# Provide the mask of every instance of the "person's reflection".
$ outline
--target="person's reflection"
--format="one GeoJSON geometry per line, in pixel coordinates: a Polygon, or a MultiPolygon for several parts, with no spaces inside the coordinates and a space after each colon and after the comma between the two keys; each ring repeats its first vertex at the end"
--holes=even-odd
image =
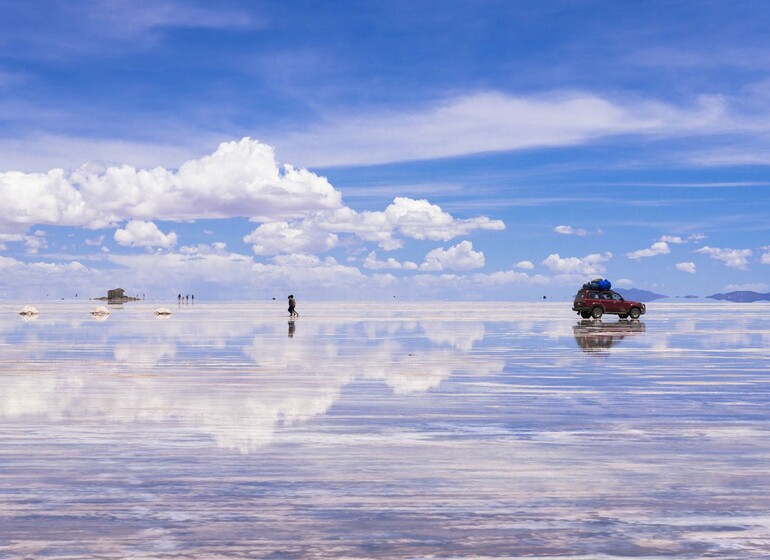
{"type": "Polygon", "coordinates": [[[291,320],[289,321],[288,322],[288,337],[293,338],[295,333],[295,321],[291,320]]]}
{"type": "Polygon", "coordinates": [[[600,320],[581,320],[578,324],[573,327],[573,332],[576,342],[581,349],[586,352],[593,352],[607,350],[618,344],[627,336],[640,334],[646,331],[645,323],[637,321],[633,321],[621,320],[617,322],[605,323],[600,320]]]}

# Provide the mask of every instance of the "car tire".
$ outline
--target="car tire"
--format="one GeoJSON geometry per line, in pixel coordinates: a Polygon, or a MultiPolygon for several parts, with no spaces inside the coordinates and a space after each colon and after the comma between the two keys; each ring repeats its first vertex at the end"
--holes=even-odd
{"type": "Polygon", "coordinates": [[[591,312],[591,316],[595,319],[599,319],[601,318],[603,314],[603,310],[599,307],[594,307],[591,312]]]}
{"type": "Polygon", "coordinates": [[[590,311],[584,310],[585,311],[581,311],[580,314],[583,319],[588,319],[591,317],[591,313],[590,311]]]}
{"type": "Polygon", "coordinates": [[[640,309],[635,307],[630,310],[629,315],[632,319],[637,319],[640,317],[641,313],[640,309]]]}
{"type": "Polygon", "coordinates": [[[619,314],[619,318],[621,319],[625,319],[629,317],[628,316],[627,314],[619,314]]]}

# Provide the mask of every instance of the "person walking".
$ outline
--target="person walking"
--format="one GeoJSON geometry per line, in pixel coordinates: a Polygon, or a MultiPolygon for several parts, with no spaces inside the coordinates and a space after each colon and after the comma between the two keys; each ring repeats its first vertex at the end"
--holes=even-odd
{"type": "Polygon", "coordinates": [[[300,316],[299,315],[295,308],[296,306],[296,301],[293,295],[289,295],[288,298],[288,305],[289,303],[288,311],[290,315],[290,317],[294,318],[298,318],[300,316]]]}

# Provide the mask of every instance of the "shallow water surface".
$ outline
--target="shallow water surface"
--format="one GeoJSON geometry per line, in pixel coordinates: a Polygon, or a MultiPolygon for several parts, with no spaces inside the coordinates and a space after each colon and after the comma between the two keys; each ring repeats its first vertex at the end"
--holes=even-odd
{"type": "Polygon", "coordinates": [[[173,305],[171,317],[155,317],[156,305],[140,302],[111,307],[108,318],[92,318],[90,302],[39,304],[35,320],[16,315],[26,302],[0,305],[0,558],[398,558],[770,558],[770,304],[651,303],[641,321],[580,321],[566,303],[300,304],[300,319],[290,323],[282,302],[173,305]]]}

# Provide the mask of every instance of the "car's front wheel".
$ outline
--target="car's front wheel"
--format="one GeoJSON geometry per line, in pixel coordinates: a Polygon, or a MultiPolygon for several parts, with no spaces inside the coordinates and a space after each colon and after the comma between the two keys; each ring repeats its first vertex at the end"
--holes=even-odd
{"type": "Polygon", "coordinates": [[[580,314],[583,319],[587,319],[591,317],[591,312],[586,310],[582,311],[581,310],[580,314]]]}
{"type": "Polygon", "coordinates": [[[632,319],[637,319],[640,317],[641,313],[640,309],[636,307],[635,307],[630,310],[629,314],[632,319]]]}
{"type": "Polygon", "coordinates": [[[603,310],[599,307],[594,307],[591,312],[591,316],[595,319],[599,319],[601,318],[603,314],[603,310]]]}

